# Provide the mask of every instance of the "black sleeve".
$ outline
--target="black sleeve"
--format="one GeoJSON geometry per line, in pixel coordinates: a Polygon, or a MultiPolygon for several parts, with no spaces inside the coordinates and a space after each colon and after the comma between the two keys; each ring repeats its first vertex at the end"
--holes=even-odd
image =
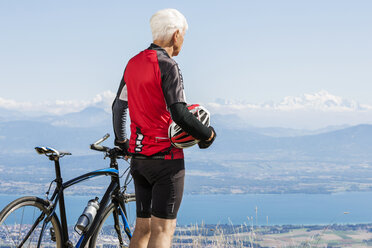
{"type": "Polygon", "coordinates": [[[187,108],[185,103],[175,103],[171,105],[169,109],[171,114],[172,120],[177,124],[186,132],[195,138],[199,140],[208,140],[212,134],[212,131],[207,127],[202,124],[187,108]]]}
{"type": "Polygon", "coordinates": [[[165,100],[168,107],[175,103],[180,103],[178,102],[186,103],[183,84],[183,80],[181,72],[177,64],[175,64],[170,67],[169,71],[168,71],[162,75],[162,88],[165,100]]]}
{"type": "Polygon", "coordinates": [[[126,84],[124,80],[124,75],[123,77],[118,90],[117,95],[112,105],[113,122],[113,126],[115,137],[115,141],[123,141],[127,138],[126,131],[126,126],[127,114],[128,104],[127,89],[126,84]]]}
{"type": "Polygon", "coordinates": [[[127,114],[128,102],[126,101],[121,100],[118,98],[116,98],[113,103],[112,107],[113,119],[113,127],[116,141],[123,141],[127,138],[126,131],[126,124],[127,114]]]}

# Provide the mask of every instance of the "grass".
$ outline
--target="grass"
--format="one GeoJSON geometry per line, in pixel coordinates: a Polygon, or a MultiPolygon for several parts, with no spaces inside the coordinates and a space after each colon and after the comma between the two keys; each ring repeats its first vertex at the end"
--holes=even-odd
{"type": "Polygon", "coordinates": [[[249,222],[242,225],[233,225],[233,223],[226,225],[207,225],[204,223],[180,227],[177,227],[172,248],[196,248],[207,247],[225,248],[229,247],[233,248],[250,247],[260,248],[265,247],[300,248],[331,247],[372,247],[372,224],[319,226],[254,226],[248,217],[249,222]],[[357,234],[363,236],[356,238],[349,236],[351,234],[357,234]]]}

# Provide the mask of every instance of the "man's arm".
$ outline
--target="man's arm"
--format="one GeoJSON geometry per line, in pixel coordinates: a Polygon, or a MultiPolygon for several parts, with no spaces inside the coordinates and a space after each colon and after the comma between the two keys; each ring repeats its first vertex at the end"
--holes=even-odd
{"type": "Polygon", "coordinates": [[[163,92],[166,103],[171,114],[172,120],[177,124],[185,131],[196,139],[204,141],[213,139],[214,133],[212,129],[205,126],[187,109],[186,104],[185,96],[183,86],[183,80],[178,65],[174,64],[163,78],[162,87],[163,92]]]}
{"type": "Polygon", "coordinates": [[[118,98],[116,98],[112,106],[113,120],[113,127],[115,135],[115,142],[123,142],[127,139],[126,128],[127,113],[128,103],[129,102],[121,100],[118,98]]]}
{"type": "Polygon", "coordinates": [[[117,95],[114,101],[112,106],[113,120],[113,127],[115,135],[115,145],[119,145],[124,143],[127,141],[126,126],[127,115],[128,103],[127,89],[126,84],[124,80],[124,76],[123,75],[119,88],[117,95]]]}
{"type": "Polygon", "coordinates": [[[171,105],[169,108],[171,115],[173,121],[182,128],[182,129],[193,137],[199,140],[206,140],[211,139],[213,134],[212,129],[209,128],[204,125],[188,110],[185,103],[179,102],[171,105]]]}

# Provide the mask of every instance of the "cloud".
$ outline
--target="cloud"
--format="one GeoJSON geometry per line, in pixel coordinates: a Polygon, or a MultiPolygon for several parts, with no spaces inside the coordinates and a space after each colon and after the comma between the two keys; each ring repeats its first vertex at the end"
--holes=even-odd
{"type": "MultiPolygon", "coordinates": [[[[235,101],[223,99],[218,99],[214,102],[204,104],[212,111],[227,113],[234,113],[242,111],[308,111],[341,112],[367,111],[372,110],[372,106],[364,104],[360,104],[354,100],[350,100],[337,96],[331,94],[324,90],[323,90],[313,94],[304,94],[300,96],[286,96],[281,102],[252,103],[248,103],[244,101],[235,101]]],[[[0,108],[11,110],[16,110],[20,112],[37,112],[53,114],[63,114],[71,112],[77,112],[87,107],[93,106],[102,108],[110,112],[111,104],[115,97],[115,93],[111,91],[105,91],[95,96],[89,100],[66,100],[45,101],[36,103],[26,102],[18,102],[10,99],[0,98],[0,108]]]]}
{"type": "Polygon", "coordinates": [[[343,98],[342,97],[333,95],[324,90],[322,90],[313,94],[304,94],[300,96],[287,96],[281,101],[277,103],[271,102],[256,104],[247,103],[243,101],[234,101],[221,99],[217,99],[216,102],[210,103],[205,104],[214,109],[222,108],[226,110],[230,109],[231,111],[250,110],[290,111],[305,110],[307,111],[312,110],[328,112],[362,111],[372,110],[372,106],[364,104],[360,104],[356,101],[343,98]]]}
{"type": "Polygon", "coordinates": [[[13,100],[2,98],[0,96],[0,108],[8,110],[14,110],[20,112],[31,114],[50,114],[59,115],[74,112],[78,112],[88,107],[94,106],[102,108],[106,110],[106,111],[110,111],[111,104],[115,97],[114,93],[110,91],[105,91],[105,92],[98,94],[93,98],[89,100],[64,100],[46,101],[34,103],[28,102],[18,102],[13,100]]]}

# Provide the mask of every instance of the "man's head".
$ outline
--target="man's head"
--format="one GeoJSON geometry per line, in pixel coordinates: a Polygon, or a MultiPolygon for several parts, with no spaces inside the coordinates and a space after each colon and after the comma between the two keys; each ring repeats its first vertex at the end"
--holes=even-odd
{"type": "Polygon", "coordinates": [[[175,9],[165,9],[157,12],[151,17],[150,22],[152,33],[154,43],[160,44],[164,47],[172,47],[172,52],[171,56],[177,56],[180,51],[182,46],[185,33],[188,28],[188,25],[186,19],[180,12],[175,9]]]}

